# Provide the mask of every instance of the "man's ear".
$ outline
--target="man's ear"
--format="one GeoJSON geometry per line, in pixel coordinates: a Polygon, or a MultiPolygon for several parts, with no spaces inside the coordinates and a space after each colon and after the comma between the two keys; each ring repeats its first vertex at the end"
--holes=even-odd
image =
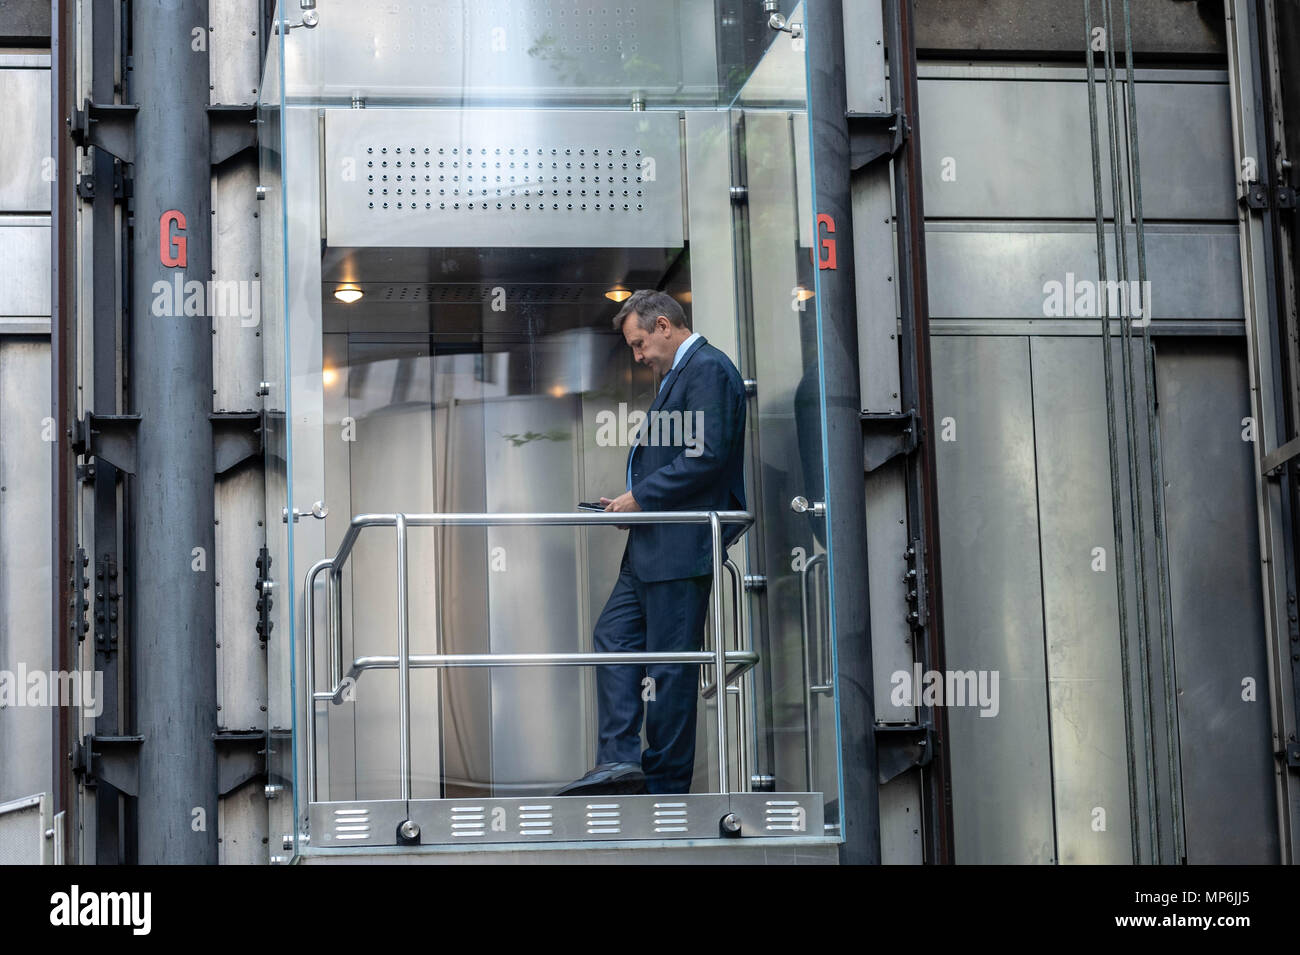
{"type": "Polygon", "coordinates": [[[672,325],[666,316],[661,315],[656,317],[656,329],[662,333],[671,334],[672,329],[672,325]]]}

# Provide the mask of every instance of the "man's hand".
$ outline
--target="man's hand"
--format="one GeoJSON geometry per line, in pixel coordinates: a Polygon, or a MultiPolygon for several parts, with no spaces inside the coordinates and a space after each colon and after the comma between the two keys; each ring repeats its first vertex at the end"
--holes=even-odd
{"type": "Polygon", "coordinates": [[[620,494],[616,499],[610,499],[603,497],[599,498],[600,503],[604,505],[607,512],[637,512],[642,510],[630,491],[620,494]]]}
{"type": "MultiPolygon", "coordinates": [[[[614,499],[600,497],[598,501],[605,506],[606,512],[633,512],[642,510],[629,490],[614,499]]],[[[629,530],[628,525],[615,525],[621,530],[629,530]]]]}

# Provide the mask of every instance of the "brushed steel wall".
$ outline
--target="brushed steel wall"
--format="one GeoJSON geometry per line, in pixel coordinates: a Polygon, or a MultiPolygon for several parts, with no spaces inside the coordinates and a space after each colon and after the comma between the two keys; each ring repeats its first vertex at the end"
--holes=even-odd
{"type": "MultiPolygon", "coordinates": [[[[1096,318],[1051,315],[1044,309],[1048,282],[1097,280],[1086,92],[1083,69],[930,65],[921,68],[921,90],[940,516],[948,668],[998,671],[1001,698],[996,718],[962,706],[949,712],[958,862],[1126,862],[1149,858],[1158,825],[1164,859],[1172,852],[1170,802],[1178,803],[1189,861],[1276,861],[1266,706],[1242,703],[1240,680],[1264,670],[1249,453],[1239,431],[1248,407],[1226,77],[1218,71],[1137,71],[1137,96],[1153,334],[1157,336],[1156,396],[1166,484],[1163,491],[1172,592],[1174,725],[1168,733],[1159,622],[1141,352],[1135,382],[1137,478],[1144,502],[1144,552],[1150,584],[1149,702],[1142,704],[1142,660],[1131,635],[1128,660],[1131,731],[1126,731],[1124,673],[1115,572],[1117,556],[1125,560],[1130,629],[1138,612],[1119,344],[1113,345],[1125,552],[1115,554],[1101,343],[1096,318]]],[[[1102,138],[1105,213],[1112,214],[1108,155],[1102,138]]],[[[1108,278],[1117,278],[1113,235],[1107,234],[1108,278]]],[[[1121,216],[1131,220],[1131,184],[1123,184],[1121,216]]],[[[1136,249],[1129,222],[1130,277],[1136,279],[1136,249]]],[[[1132,149],[1124,133],[1120,157],[1132,149]]]]}

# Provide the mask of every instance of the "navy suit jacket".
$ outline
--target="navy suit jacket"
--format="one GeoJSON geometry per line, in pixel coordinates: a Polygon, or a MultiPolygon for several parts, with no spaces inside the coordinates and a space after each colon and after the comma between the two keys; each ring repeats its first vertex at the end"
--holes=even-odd
{"type": "MultiPolygon", "coordinates": [[[[675,368],[668,373],[630,451],[631,493],[643,511],[678,510],[742,510],[746,509],[743,471],[746,402],[742,378],[731,360],[702,337],[692,345],[675,368]]],[[[625,553],[634,576],[645,583],[701,576],[712,572],[711,534],[707,524],[690,525],[632,525],[625,553]]],[[[723,525],[724,547],[743,532],[742,525],[723,525]]]]}

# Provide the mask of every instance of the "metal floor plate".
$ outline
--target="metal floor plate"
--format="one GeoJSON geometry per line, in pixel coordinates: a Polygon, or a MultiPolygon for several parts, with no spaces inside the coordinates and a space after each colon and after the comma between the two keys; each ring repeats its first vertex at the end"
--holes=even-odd
{"type": "Polygon", "coordinates": [[[429,800],[388,800],[310,803],[310,845],[320,848],[399,846],[398,826],[408,819],[419,827],[418,844],[423,845],[466,845],[486,843],[586,842],[720,838],[722,818],[733,813],[740,825],[738,837],[804,837],[822,832],[822,796],[818,793],[745,793],[726,795],[717,794],[541,797],[429,800]]]}

